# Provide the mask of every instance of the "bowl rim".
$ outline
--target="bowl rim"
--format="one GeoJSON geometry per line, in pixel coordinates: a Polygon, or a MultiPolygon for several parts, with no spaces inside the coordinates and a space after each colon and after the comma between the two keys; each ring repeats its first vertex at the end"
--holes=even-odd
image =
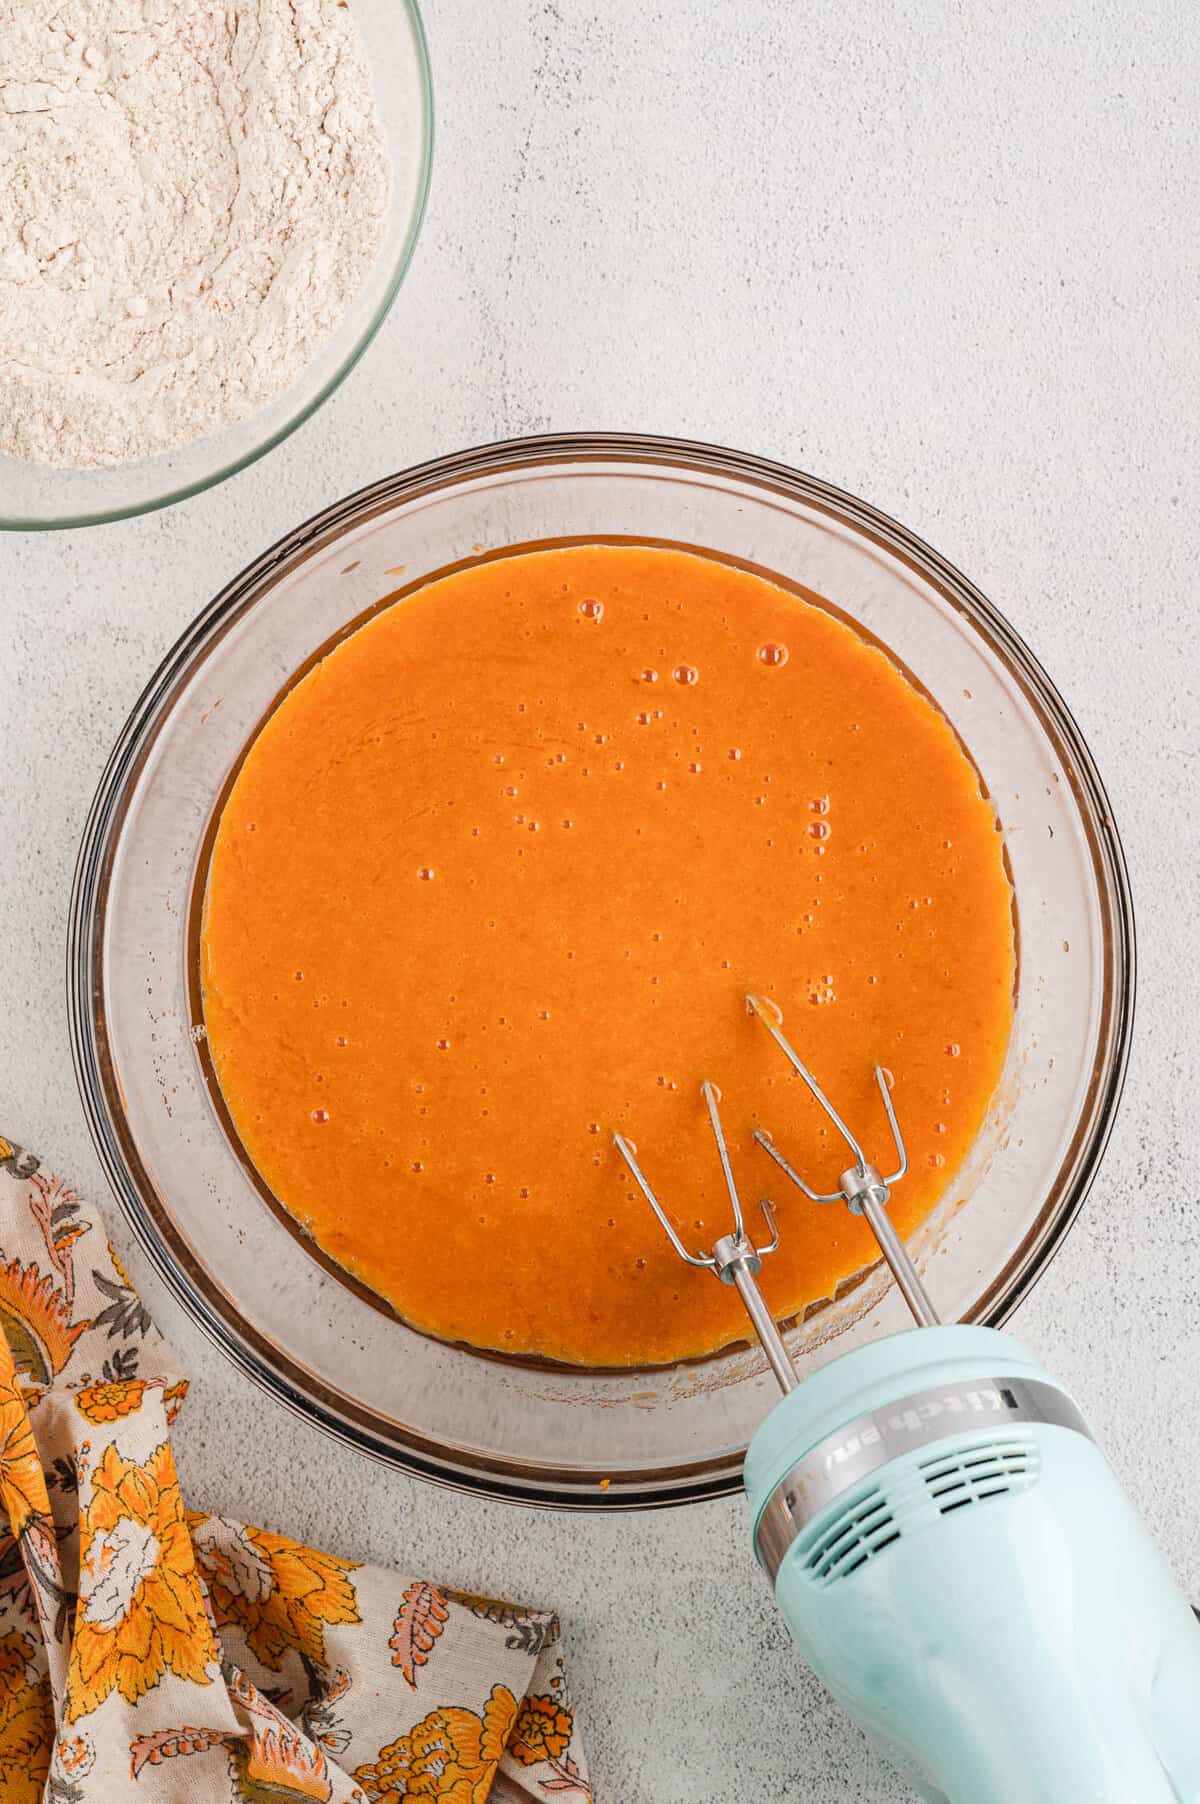
{"type": "Polygon", "coordinates": [[[235,1365],[290,1409],[349,1447],[452,1489],[543,1507],[614,1510],[661,1507],[729,1495],[741,1486],[741,1456],[674,1469],[668,1481],[598,1499],[567,1478],[493,1461],[486,1469],[461,1452],[392,1441],[352,1414],[315,1396],[298,1369],[241,1319],[235,1328],[190,1280],[183,1258],[152,1209],[133,1138],[105,1073],[102,952],[107,876],[137,778],[166,719],[178,685],[199,658],[255,604],[262,581],[311,554],[353,521],[476,476],[502,474],[545,463],[614,463],[692,469],[743,480],[832,514],[915,568],[961,614],[984,625],[1036,716],[1063,745],[1095,867],[1099,870],[1106,994],[1099,1041],[1078,1125],[1060,1169],[1058,1201],[1033,1228],[1020,1266],[993,1279],[969,1320],[998,1328],[1027,1297],[1059,1249],[1084,1203],[1108,1142],[1124,1085],[1132,1037],[1136,975],[1135,919],[1127,866],[1108,797],[1085,739],[1052,679],[999,610],[958,570],[908,529],[852,494],[773,460],[699,441],[627,432],[571,432],[497,441],[424,462],[357,490],[294,528],[232,579],[192,621],[166,655],[134,704],[100,776],[81,837],[70,897],[66,955],[67,1008],[73,1067],[89,1132],[114,1194],[141,1248],[178,1302],[235,1365]]]}
{"type": "MultiPolygon", "coordinates": [[[[212,489],[260,460],[309,420],[344,382],[370,346],[390,313],[413,259],[426,214],[431,183],[435,128],[434,95],[428,41],[418,0],[396,0],[408,17],[417,61],[421,116],[420,155],[415,199],[403,244],[385,291],[367,327],[315,394],[302,401],[281,425],[256,444],[202,476],[185,481],[145,500],[121,505],[79,509],[59,515],[9,515],[0,503],[0,531],[46,532],[109,524],[150,514],[212,489]]],[[[53,484],[54,470],[47,468],[47,483],[53,484]]]]}

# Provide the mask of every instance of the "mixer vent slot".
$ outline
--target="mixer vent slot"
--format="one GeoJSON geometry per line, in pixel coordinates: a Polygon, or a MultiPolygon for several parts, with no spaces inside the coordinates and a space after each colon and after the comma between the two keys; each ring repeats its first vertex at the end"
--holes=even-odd
{"type": "Polygon", "coordinates": [[[830,1522],[826,1520],[804,1559],[804,1571],[811,1581],[824,1588],[848,1576],[885,1548],[900,1538],[888,1500],[882,1491],[877,1488],[847,1501],[830,1522]]]}
{"type": "Polygon", "coordinates": [[[1038,1480],[1039,1450],[1032,1439],[1017,1436],[1010,1438],[986,1437],[948,1453],[933,1456],[919,1463],[929,1496],[943,1516],[993,1497],[1029,1489],[1038,1480]]]}

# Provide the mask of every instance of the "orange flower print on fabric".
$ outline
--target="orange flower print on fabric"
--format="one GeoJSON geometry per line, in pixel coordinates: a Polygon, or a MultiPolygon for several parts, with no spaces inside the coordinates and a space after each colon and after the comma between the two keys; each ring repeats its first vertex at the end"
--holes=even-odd
{"type": "Polygon", "coordinates": [[[239,1804],[283,1804],[303,1800],[316,1804],[325,1804],[332,1798],[332,1785],[323,1753],[289,1727],[271,1724],[256,1733],[247,1741],[230,1741],[229,1746],[229,1763],[234,1795],[239,1804]]]}
{"type": "Polygon", "coordinates": [[[492,1689],[483,1711],[483,1731],[481,1739],[481,1754],[486,1763],[498,1764],[510,1740],[518,1714],[517,1701],[507,1687],[497,1683],[492,1689]]]}
{"type": "Polygon", "coordinates": [[[526,1766],[558,1759],[569,1747],[573,1725],[573,1715],[549,1696],[528,1696],[522,1704],[509,1747],[510,1752],[519,1764],[526,1766]]]}
{"type": "Polygon", "coordinates": [[[204,1607],[169,1444],[163,1442],[142,1466],[124,1459],[114,1445],[107,1446],[91,1477],[91,1496],[81,1514],[80,1591],[68,1672],[66,1716],[71,1723],[97,1708],[115,1689],[131,1704],[156,1686],[167,1671],[198,1684],[212,1683],[218,1655],[204,1607]]]}
{"type": "Polygon", "coordinates": [[[43,1513],[41,1500],[44,1487],[44,1479],[29,1420],[21,1398],[10,1387],[0,1387],[0,1501],[13,1534],[20,1537],[32,1518],[43,1513]]]}
{"type": "Polygon", "coordinates": [[[188,1380],[178,1380],[164,1388],[163,1395],[164,1406],[168,1427],[173,1426],[188,1391],[188,1380]]]}
{"type": "Polygon", "coordinates": [[[253,1654],[269,1669],[278,1672],[289,1649],[320,1665],[325,1663],[325,1627],[360,1622],[354,1588],[347,1576],[357,1566],[268,1531],[192,1515],[190,1522],[197,1560],[205,1580],[218,1628],[240,1627],[253,1654]]]}
{"type": "Polygon", "coordinates": [[[108,1424],[137,1411],[141,1406],[147,1386],[143,1380],[128,1379],[89,1385],[75,1395],[76,1408],[89,1421],[96,1424],[108,1424]]]}
{"type": "Polygon", "coordinates": [[[26,1400],[17,1385],[12,1355],[6,1341],[0,1336],[0,1508],[6,1516],[13,1535],[20,1536],[34,1518],[49,1516],[49,1505],[44,1476],[27,1411],[26,1400]]]}
{"type": "Polygon", "coordinates": [[[431,1712],[410,1731],[382,1749],[373,1765],[359,1767],[353,1776],[372,1804],[405,1804],[406,1800],[437,1799],[442,1804],[485,1804],[498,1764],[517,1716],[517,1701],[505,1686],[495,1685],[481,1717],[468,1710],[449,1706],[431,1712]]]}
{"type": "Polygon", "coordinates": [[[250,1736],[228,1741],[229,1769],[235,1799],[241,1804],[283,1804],[306,1799],[313,1804],[327,1804],[333,1789],[323,1749],[306,1736],[240,1671],[232,1670],[229,1676],[230,1697],[250,1719],[250,1736]]]}
{"type": "Polygon", "coordinates": [[[47,1384],[65,1367],[76,1342],[91,1324],[85,1319],[72,1324],[66,1296],[49,1275],[42,1276],[36,1263],[24,1266],[16,1259],[0,1266],[0,1336],[8,1342],[16,1368],[40,1384],[47,1384]]]}
{"type": "Polygon", "coordinates": [[[20,1632],[11,1632],[0,1638],[0,1796],[6,1804],[41,1804],[49,1772],[55,1729],[52,1698],[48,1678],[37,1673],[32,1664],[36,1652],[33,1643],[20,1632]]]}
{"type": "Polygon", "coordinates": [[[59,1771],[69,1778],[86,1776],[94,1765],[95,1751],[90,1739],[85,1735],[60,1737],[54,1749],[54,1762],[59,1771]]]}

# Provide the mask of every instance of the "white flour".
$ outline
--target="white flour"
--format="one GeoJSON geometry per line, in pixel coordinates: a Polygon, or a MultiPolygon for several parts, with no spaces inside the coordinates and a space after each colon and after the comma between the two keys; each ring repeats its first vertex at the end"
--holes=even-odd
{"type": "Polygon", "coordinates": [[[391,169],[351,8],[325,0],[0,0],[0,453],[41,463],[77,467],[107,466],[175,448],[259,410],[290,384],[335,328],[369,271],[384,233],[391,169]]]}

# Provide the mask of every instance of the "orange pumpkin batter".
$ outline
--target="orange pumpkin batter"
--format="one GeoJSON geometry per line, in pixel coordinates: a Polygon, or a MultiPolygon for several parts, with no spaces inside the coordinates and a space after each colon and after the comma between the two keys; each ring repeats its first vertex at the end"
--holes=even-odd
{"type": "Polygon", "coordinates": [[[479,1346],[599,1365],[631,1365],[705,1353],[747,1332],[735,1294],[677,1261],[610,1142],[614,1126],[633,1136],[646,1172],[690,1243],[706,1246],[727,1226],[727,1207],[698,1085],[715,1080],[748,1206],[767,1193],[777,1200],[783,1246],[763,1270],[766,1294],[783,1318],[877,1257],[866,1228],[843,1208],[810,1205],[749,1140],[762,1122],[820,1188],[833,1188],[845,1158],[743,998],[752,989],[778,1000],[790,1035],[843,1112],[883,1157],[889,1147],[871,1064],[890,1066],[913,1169],[892,1202],[902,1232],[930,1211],[975,1137],[1000,1073],[1011,1022],[1015,962],[1011,900],[994,813],[946,720],[882,652],[823,609],[748,572],[683,552],[616,543],[548,549],[481,562],[419,588],[346,638],[284,697],[251,746],[226,802],[212,850],[203,926],[202,976],[208,1044],[230,1116],[263,1181],[329,1255],[422,1330],[479,1346]]]}

